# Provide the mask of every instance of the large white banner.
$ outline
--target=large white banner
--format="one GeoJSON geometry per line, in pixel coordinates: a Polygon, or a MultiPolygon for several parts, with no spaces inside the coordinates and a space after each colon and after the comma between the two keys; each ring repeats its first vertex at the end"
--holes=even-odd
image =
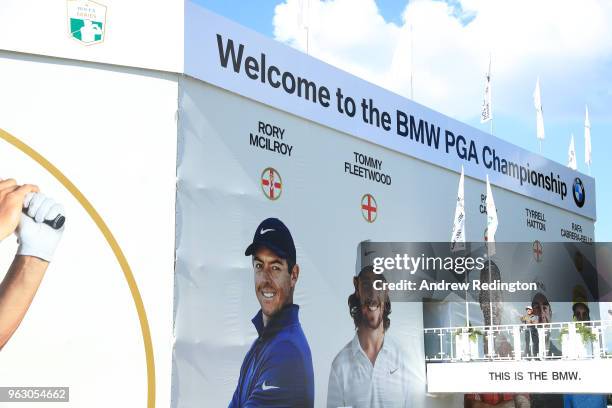
{"type": "MultiPolygon", "coordinates": [[[[227,406],[238,385],[243,361],[258,334],[251,321],[260,308],[251,257],[244,254],[262,220],[275,216],[287,225],[295,243],[300,270],[293,301],[300,306],[299,319],[312,353],[315,407],[327,407],[330,370],[335,357],[353,338],[356,330],[346,301],[353,291],[357,244],[362,240],[385,241],[447,241],[453,224],[459,174],[381,147],[188,77],[180,82],[180,109],[178,159],[175,312],[175,345],[173,355],[173,407],[195,407],[205,400],[209,406],[227,406]]],[[[562,241],[561,231],[579,227],[574,239],[593,240],[593,222],[549,204],[493,186],[500,222],[496,237],[498,241],[527,240],[562,241]]],[[[462,394],[431,397],[427,395],[423,330],[423,309],[420,303],[393,302],[389,328],[385,336],[396,343],[408,368],[407,375],[413,406],[450,407],[464,403],[462,394]]],[[[486,226],[484,182],[465,178],[466,240],[483,241],[486,226]]],[[[452,321],[453,325],[464,325],[465,318],[452,321]]],[[[266,382],[260,385],[268,389],[274,383],[266,382]]]]}

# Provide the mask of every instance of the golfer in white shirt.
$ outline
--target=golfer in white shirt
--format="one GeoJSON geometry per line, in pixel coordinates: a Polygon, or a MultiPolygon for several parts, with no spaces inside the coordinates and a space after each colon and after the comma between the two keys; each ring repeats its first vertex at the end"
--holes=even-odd
{"type": "Polygon", "coordinates": [[[377,408],[410,407],[409,396],[409,378],[406,357],[398,345],[390,337],[385,335],[390,323],[391,305],[387,291],[375,290],[372,283],[377,280],[385,280],[383,275],[374,274],[372,266],[368,266],[362,269],[354,281],[355,291],[348,299],[350,313],[355,323],[356,333],[354,337],[338,354],[333,361],[329,378],[327,408],[349,407],[356,408],[377,408]]]}

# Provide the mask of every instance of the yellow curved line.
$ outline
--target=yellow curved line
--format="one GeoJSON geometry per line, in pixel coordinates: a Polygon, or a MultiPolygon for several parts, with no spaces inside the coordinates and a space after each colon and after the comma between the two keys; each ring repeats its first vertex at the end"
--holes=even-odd
{"type": "Polygon", "coordinates": [[[37,162],[54,176],[76,199],[88,213],[104,236],[111,248],[122,269],[134,301],[139,318],[144,344],[147,367],[147,382],[148,386],[147,399],[147,408],[155,408],[155,371],[153,350],[150,330],[143,302],[139,291],[129,265],[122,251],[110,230],[94,207],[73,183],[57,168],[35,150],[12,135],[0,128],[0,137],[17,148],[37,162]]]}

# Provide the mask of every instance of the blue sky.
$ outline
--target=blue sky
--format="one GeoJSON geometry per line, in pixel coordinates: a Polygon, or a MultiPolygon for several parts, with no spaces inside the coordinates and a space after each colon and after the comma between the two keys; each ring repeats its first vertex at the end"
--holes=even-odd
{"type": "MultiPolygon", "coordinates": [[[[494,135],[537,153],[538,145],[535,136],[535,114],[532,97],[536,78],[540,77],[546,134],[542,155],[566,165],[570,133],[574,133],[579,171],[585,173],[583,131],[585,104],[589,106],[593,151],[591,174],[597,181],[597,218],[594,237],[598,241],[612,241],[612,213],[609,209],[612,198],[612,61],[612,29],[607,28],[612,18],[612,5],[604,0],[589,3],[589,8],[579,0],[570,0],[561,7],[546,0],[537,6],[527,0],[493,2],[484,0],[375,0],[302,0],[310,5],[305,19],[310,27],[310,54],[340,68],[405,96],[409,95],[407,71],[414,67],[414,97],[416,101],[485,131],[489,128],[479,123],[479,113],[489,52],[493,59],[493,99],[494,135]],[[409,45],[413,47],[414,64],[410,60],[409,45]],[[413,38],[407,41],[410,26],[413,38]]],[[[305,50],[305,34],[297,26],[296,11],[300,0],[195,0],[206,8],[263,34],[299,49],[305,50]]]]}
{"type": "MultiPolygon", "coordinates": [[[[195,0],[195,2],[214,12],[270,37],[274,38],[273,23],[274,10],[277,5],[283,3],[283,1],[275,0],[258,0],[254,1],[234,0],[195,0]]],[[[402,20],[401,14],[406,6],[407,1],[391,0],[379,0],[375,2],[385,20],[393,23],[400,24],[402,20]]]]}

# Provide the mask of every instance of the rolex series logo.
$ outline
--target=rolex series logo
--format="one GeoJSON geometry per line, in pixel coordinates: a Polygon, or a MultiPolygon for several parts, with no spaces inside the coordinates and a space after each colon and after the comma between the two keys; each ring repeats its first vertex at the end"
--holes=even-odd
{"type": "Polygon", "coordinates": [[[85,45],[90,45],[100,43],[104,41],[105,30],[106,26],[106,6],[92,1],[84,0],[67,0],[68,24],[69,35],[74,39],[85,45]]]}

